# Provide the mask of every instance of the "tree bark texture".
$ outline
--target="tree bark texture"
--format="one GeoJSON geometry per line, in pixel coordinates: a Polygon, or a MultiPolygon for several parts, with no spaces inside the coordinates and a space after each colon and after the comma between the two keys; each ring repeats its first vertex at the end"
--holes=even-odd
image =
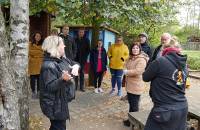
{"type": "MultiPolygon", "coordinates": [[[[92,32],[91,48],[91,49],[95,48],[99,39],[100,24],[98,21],[98,16],[99,18],[98,13],[95,14],[97,15],[93,17],[92,26],[93,27],[92,32]]],[[[89,84],[90,86],[94,86],[94,81],[93,83],[94,79],[94,74],[93,70],[89,69],[89,84]]]]}
{"type": "Polygon", "coordinates": [[[19,99],[18,101],[20,108],[19,106],[20,124],[20,129],[23,130],[28,130],[29,109],[28,104],[28,79],[27,75],[28,61],[28,52],[29,32],[29,0],[10,0],[11,4],[10,11],[10,25],[11,31],[10,36],[11,42],[10,40],[11,50],[11,58],[12,66],[14,71],[14,75],[16,83],[17,93],[19,95],[19,99]]]}
{"type": "Polygon", "coordinates": [[[0,99],[0,128],[8,130],[20,130],[20,125],[19,111],[18,98],[15,81],[15,77],[14,77],[12,68],[12,64],[10,64],[9,53],[10,52],[9,49],[5,26],[5,21],[3,17],[2,11],[0,9],[0,90],[1,88],[0,99]]]}

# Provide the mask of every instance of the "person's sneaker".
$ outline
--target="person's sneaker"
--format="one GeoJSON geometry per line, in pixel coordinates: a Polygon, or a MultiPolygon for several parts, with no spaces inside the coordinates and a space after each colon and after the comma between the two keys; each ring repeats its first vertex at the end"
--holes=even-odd
{"type": "Polygon", "coordinates": [[[104,92],[102,88],[100,88],[98,89],[100,93],[103,93],[104,92]]]}
{"type": "Polygon", "coordinates": [[[99,93],[98,88],[95,88],[94,92],[97,93],[99,93]]]}
{"type": "Polygon", "coordinates": [[[130,122],[128,119],[126,120],[123,121],[124,126],[130,127],[130,122]]]}
{"type": "Polygon", "coordinates": [[[122,97],[122,91],[120,90],[118,90],[117,96],[122,97]]]}
{"type": "Polygon", "coordinates": [[[114,96],[115,90],[113,89],[109,92],[110,96],[114,96]]]}

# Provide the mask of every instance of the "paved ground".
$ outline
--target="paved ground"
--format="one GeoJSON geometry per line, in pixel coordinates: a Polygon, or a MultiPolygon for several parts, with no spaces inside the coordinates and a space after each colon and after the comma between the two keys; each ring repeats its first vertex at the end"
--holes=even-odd
{"type": "MultiPolygon", "coordinates": [[[[93,88],[87,88],[87,91],[83,93],[78,91],[76,100],[70,103],[69,108],[70,106],[70,111],[71,117],[70,124],[68,121],[68,130],[128,130],[131,128],[124,127],[122,123],[123,120],[127,118],[128,107],[128,103],[120,100],[117,96],[110,97],[108,93],[110,89],[110,87],[109,82],[104,81],[103,87],[105,91],[104,93],[100,94],[96,94],[93,92],[93,88]]],[[[41,125],[42,126],[39,126],[44,128],[44,130],[48,130],[49,124],[49,122],[46,117],[43,116],[40,109],[39,105],[38,100],[31,100],[30,105],[30,112],[31,118],[39,118],[41,125]]],[[[187,91],[187,95],[189,103],[200,105],[200,93],[199,95],[200,87],[200,81],[198,80],[191,80],[192,87],[188,90],[187,91]]],[[[148,95],[148,89],[146,89],[146,91],[144,95],[143,94],[141,99],[140,106],[140,110],[150,109],[152,105],[151,101],[148,95]]]]}

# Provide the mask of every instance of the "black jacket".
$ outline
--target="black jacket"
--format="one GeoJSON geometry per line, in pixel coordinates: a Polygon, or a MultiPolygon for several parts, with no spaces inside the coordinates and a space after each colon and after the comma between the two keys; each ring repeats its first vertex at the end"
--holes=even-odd
{"type": "Polygon", "coordinates": [[[185,95],[185,84],[179,85],[177,85],[177,75],[178,71],[177,70],[180,66],[183,70],[186,66],[186,61],[187,57],[176,53],[175,52],[171,52],[164,56],[163,56],[153,61],[147,68],[143,74],[143,80],[147,82],[151,80],[150,95],[151,97],[155,107],[163,106],[169,109],[175,109],[175,110],[187,107],[187,103],[185,95]]]}
{"type": "Polygon", "coordinates": [[[150,57],[151,57],[152,53],[150,46],[145,42],[146,43],[141,44],[142,50],[144,52],[150,57]]]}
{"type": "Polygon", "coordinates": [[[77,52],[76,56],[75,61],[79,62],[81,64],[85,64],[87,60],[87,58],[90,52],[90,42],[88,38],[84,37],[83,38],[79,39],[81,38],[76,38],[75,41],[77,48],[77,52]]]}
{"type": "Polygon", "coordinates": [[[50,55],[48,54],[46,54],[41,68],[40,77],[40,106],[42,111],[49,119],[54,120],[65,120],[69,118],[68,101],[67,97],[68,85],[70,85],[73,81],[74,80],[67,81],[67,82],[61,79],[62,71],[65,70],[66,70],[70,71],[70,65],[72,65],[75,63],[68,59],[67,58],[68,62],[64,61],[66,59],[61,59],[50,57],[50,55]],[[65,69],[63,67],[64,64],[65,68],[65,69]]]}
{"type": "Polygon", "coordinates": [[[77,51],[77,47],[73,38],[74,37],[72,37],[69,35],[65,36],[62,34],[60,34],[60,37],[64,40],[65,48],[65,53],[66,57],[72,60],[74,60],[76,56],[77,51]]]}
{"type": "Polygon", "coordinates": [[[159,53],[162,46],[163,45],[158,45],[160,46],[156,47],[154,51],[152,56],[149,61],[150,62],[154,61],[157,57],[158,53],[159,53]]]}
{"type": "MultiPolygon", "coordinates": [[[[91,67],[94,72],[97,72],[98,60],[98,50],[99,49],[95,48],[91,51],[90,56],[90,63],[91,67]]],[[[102,58],[102,70],[103,72],[107,70],[107,54],[105,48],[102,47],[101,60],[102,58]]]]}

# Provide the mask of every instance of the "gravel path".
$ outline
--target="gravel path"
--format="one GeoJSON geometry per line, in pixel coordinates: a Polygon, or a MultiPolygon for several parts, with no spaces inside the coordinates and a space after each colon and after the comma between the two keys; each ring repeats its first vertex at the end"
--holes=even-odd
{"type": "MultiPolygon", "coordinates": [[[[70,109],[71,118],[70,122],[71,123],[67,122],[68,130],[127,130],[131,129],[123,126],[122,121],[127,118],[128,107],[128,103],[124,101],[121,101],[118,96],[109,97],[108,93],[110,89],[109,81],[104,81],[103,87],[105,91],[104,93],[100,94],[96,94],[93,92],[93,88],[87,88],[87,91],[84,93],[78,91],[76,100],[70,103],[69,107],[70,109]]],[[[38,127],[37,130],[48,130],[49,125],[49,121],[46,117],[42,115],[39,105],[38,100],[31,100],[30,103],[30,113],[31,119],[39,120],[41,124],[40,129],[38,127]]],[[[191,80],[191,85],[190,89],[186,90],[186,95],[188,99],[189,104],[195,104],[200,105],[200,93],[199,95],[200,89],[200,80],[192,79],[191,80]]],[[[140,110],[150,109],[152,105],[150,98],[148,95],[148,87],[145,88],[147,88],[145,94],[143,94],[141,99],[140,106],[140,110]]],[[[35,124],[37,127],[37,120],[35,124]]]]}

